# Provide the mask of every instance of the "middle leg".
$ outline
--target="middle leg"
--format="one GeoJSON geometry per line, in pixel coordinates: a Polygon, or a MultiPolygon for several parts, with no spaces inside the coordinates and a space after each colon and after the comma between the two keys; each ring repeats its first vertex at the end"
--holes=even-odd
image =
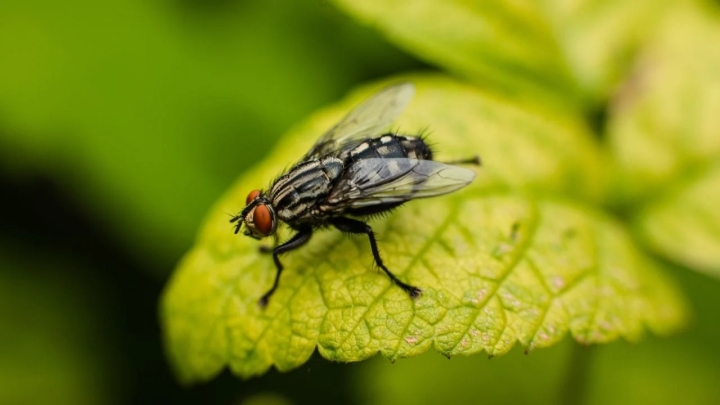
{"type": "Polygon", "coordinates": [[[407,284],[398,279],[384,264],[380,256],[374,233],[369,225],[361,221],[344,217],[331,218],[329,222],[338,229],[343,232],[358,234],[365,234],[368,236],[375,263],[386,273],[393,282],[409,294],[413,298],[418,297],[422,291],[420,288],[407,284]]]}

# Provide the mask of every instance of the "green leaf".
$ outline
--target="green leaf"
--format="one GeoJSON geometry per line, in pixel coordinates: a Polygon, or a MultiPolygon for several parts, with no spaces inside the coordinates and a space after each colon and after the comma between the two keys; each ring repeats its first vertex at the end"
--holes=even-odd
{"type": "Polygon", "coordinates": [[[678,189],[674,189],[666,196],[655,201],[647,206],[637,215],[636,226],[639,233],[650,245],[654,250],[677,261],[720,278],[720,213],[718,213],[718,203],[720,199],[720,161],[706,170],[697,178],[688,180],[678,189]]]}
{"type": "Polygon", "coordinates": [[[271,258],[258,252],[259,243],[232,233],[227,214],[243,208],[247,191],[269,182],[361,98],[357,97],[319,114],[284,139],[279,149],[258,168],[243,176],[211,212],[194,248],[185,256],[164,293],[161,310],[168,353],[182,381],[208,380],[226,366],[242,378],[260,374],[273,365],[284,371],[300,366],[317,348],[324,357],[338,361],[359,361],[379,352],[392,359],[417,355],[432,347],[448,356],[484,352],[495,356],[508,352],[517,341],[528,349],[553,345],[568,333],[584,344],[604,342],[621,337],[631,340],[639,338],[645,327],[664,334],[682,325],[686,310],[672,283],[637,252],[623,230],[609,218],[559,195],[585,197],[598,194],[598,169],[595,147],[580,126],[515,108],[498,99],[441,76],[404,77],[416,84],[419,92],[398,123],[406,133],[429,126],[441,160],[481,153],[485,163],[474,183],[462,191],[438,198],[411,202],[386,218],[373,221],[385,262],[401,278],[424,289],[423,295],[414,301],[373,268],[367,240],[357,237],[348,238],[335,231],[318,232],[307,246],[283,257],[286,269],[276,294],[265,311],[257,308],[257,300],[271,284],[276,272],[271,258]]]}
{"type": "Polygon", "coordinates": [[[716,15],[692,8],[685,8],[673,15],[643,53],[634,73],[617,96],[612,109],[609,127],[609,149],[616,166],[614,204],[629,206],[633,203],[642,203],[636,211],[635,226],[642,238],[657,252],[694,268],[720,275],[720,211],[716,206],[720,192],[717,167],[720,162],[720,49],[720,18],[716,15]]]}
{"type": "Polygon", "coordinates": [[[409,58],[359,28],[331,18],[324,9],[302,2],[288,2],[281,7],[267,7],[264,0],[248,0],[236,8],[228,2],[213,2],[218,9],[190,1],[114,0],[100,3],[88,0],[70,0],[60,3],[49,0],[1,0],[0,7],[0,148],[3,165],[13,165],[17,172],[45,170],[101,225],[162,274],[189,244],[208,205],[237,175],[264,154],[282,131],[366,75],[367,66],[376,74],[404,68],[409,58]],[[352,44],[353,52],[337,56],[338,43],[352,44]],[[378,69],[368,55],[382,58],[384,66],[378,69]]]}
{"type": "Polygon", "coordinates": [[[654,31],[657,24],[668,12],[670,1],[666,0],[614,1],[602,0],[585,0],[569,2],[562,0],[552,0],[537,2],[529,1],[533,4],[542,4],[541,12],[552,26],[563,55],[576,83],[585,99],[592,103],[605,103],[606,99],[626,77],[637,49],[654,31]]]}
{"type": "Polygon", "coordinates": [[[534,102],[545,99],[574,109],[601,99],[618,83],[629,61],[628,55],[651,30],[667,0],[644,0],[631,2],[598,0],[567,1],[533,1],[495,2],[472,0],[392,0],[333,0],[338,6],[359,20],[381,31],[394,43],[435,64],[498,89],[517,98],[534,102]]]}
{"type": "Polygon", "coordinates": [[[720,106],[720,50],[716,45],[720,37],[720,20],[714,15],[708,16],[694,9],[683,8],[668,19],[656,37],[642,52],[633,72],[613,100],[608,127],[609,146],[617,168],[617,193],[615,198],[623,202],[632,202],[652,198],[661,189],[676,181],[680,182],[720,156],[720,120],[716,112],[720,106]]]}
{"type": "Polygon", "coordinates": [[[620,341],[610,344],[588,348],[576,345],[568,339],[548,349],[525,354],[516,348],[500,359],[487,360],[482,358],[461,356],[450,361],[432,352],[392,364],[381,358],[372,359],[357,366],[351,377],[351,383],[355,396],[362,404],[432,403],[475,404],[481,391],[484,403],[523,404],[632,404],[645,403],[674,405],[678,403],[699,404],[711,404],[720,402],[720,391],[715,382],[720,380],[720,370],[715,350],[720,333],[720,326],[717,322],[717,309],[720,305],[720,282],[689,272],[685,269],[663,267],[679,278],[694,307],[693,328],[671,339],[650,337],[639,344],[630,344],[620,341]]]}

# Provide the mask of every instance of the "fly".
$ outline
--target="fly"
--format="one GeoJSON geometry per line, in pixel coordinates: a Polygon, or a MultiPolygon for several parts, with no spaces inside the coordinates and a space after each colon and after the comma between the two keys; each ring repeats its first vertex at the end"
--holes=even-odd
{"type": "MultiPolygon", "coordinates": [[[[412,199],[430,197],[453,192],[469,184],[476,176],[472,170],[433,160],[433,153],[422,137],[383,132],[405,108],[415,93],[411,83],[401,83],[384,89],[354,109],[319,139],[298,163],[275,180],[267,191],[253,190],[247,196],[245,208],[229,221],[235,224],[236,235],[245,224],[244,234],[256,239],[275,235],[279,223],[283,222],[296,232],[291,238],[271,249],[275,266],[277,270],[273,285],[260,299],[259,304],[264,307],[277,289],[283,268],[278,256],[301,247],[309,241],[314,231],[330,226],[349,234],[363,234],[368,237],[374,261],[395,284],[414,298],[421,294],[421,289],[402,281],[386,267],[380,255],[373,230],[365,221],[369,217],[391,210],[412,199]]],[[[454,163],[479,164],[478,156],[454,163]]]]}

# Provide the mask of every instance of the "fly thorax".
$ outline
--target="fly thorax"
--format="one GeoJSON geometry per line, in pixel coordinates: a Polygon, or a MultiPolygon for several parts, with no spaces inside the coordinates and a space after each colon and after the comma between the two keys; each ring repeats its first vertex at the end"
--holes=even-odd
{"type": "Polygon", "coordinates": [[[271,199],[280,219],[289,223],[301,221],[312,215],[311,211],[317,202],[325,198],[330,192],[336,179],[340,176],[343,170],[343,162],[336,158],[322,158],[301,163],[293,168],[285,175],[276,181],[271,190],[271,199]]]}

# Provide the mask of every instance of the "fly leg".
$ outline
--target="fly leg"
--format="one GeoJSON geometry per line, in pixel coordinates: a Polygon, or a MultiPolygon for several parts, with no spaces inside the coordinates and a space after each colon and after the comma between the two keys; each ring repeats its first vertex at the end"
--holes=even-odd
{"type": "Polygon", "coordinates": [[[281,273],[283,269],[283,266],[279,259],[279,255],[296,249],[308,242],[312,235],[312,227],[300,228],[297,233],[288,241],[276,247],[272,250],[273,258],[277,271],[275,279],[272,288],[263,295],[259,301],[259,306],[264,308],[268,303],[270,298],[274,293],[278,286],[281,273]]]}
{"type": "Polygon", "coordinates": [[[339,230],[343,232],[355,234],[365,234],[368,236],[375,263],[385,272],[394,283],[408,293],[412,299],[419,296],[422,291],[420,288],[412,286],[401,281],[385,266],[380,256],[376,241],[374,232],[370,226],[364,222],[349,218],[339,217],[329,219],[329,222],[339,230]]]}

